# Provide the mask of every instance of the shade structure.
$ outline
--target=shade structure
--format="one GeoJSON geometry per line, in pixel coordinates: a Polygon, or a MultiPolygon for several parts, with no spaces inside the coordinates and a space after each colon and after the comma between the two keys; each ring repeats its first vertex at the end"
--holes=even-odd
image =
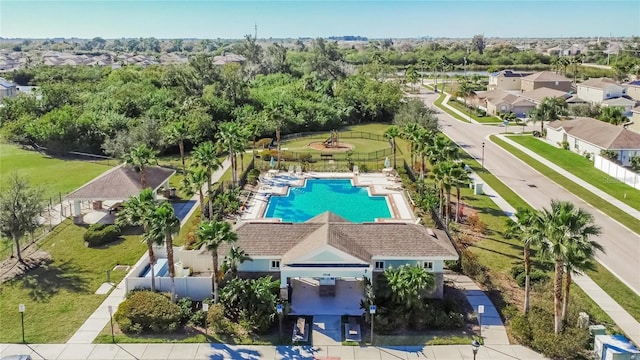
{"type": "Polygon", "coordinates": [[[390,166],[390,162],[389,157],[386,157],[384,162],[384,166],[385,168],[389,168],[390,166]]]}

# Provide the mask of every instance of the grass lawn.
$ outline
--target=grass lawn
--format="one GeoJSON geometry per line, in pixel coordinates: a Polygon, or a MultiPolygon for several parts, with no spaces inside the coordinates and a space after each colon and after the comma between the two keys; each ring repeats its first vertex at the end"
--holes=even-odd
{"type": "MultiPolygon", "coordinates": [[[[382,150],[389,149],[391,145],[386,141],[380,141],[358,138],[340,138],[340,132],[338,132],[339,143],[346,143],[352,145],[353,147],[352,151],[360,153],[368,153],[382,150]]],[[[327,139],[316,137],[311,138],[307,137],[284,142],[283,142],[282,147],[287,149],[287,151],[310,153],[328,153],[332,151],[332,149],[328,148],[321,150],[312,149],[309,145],[312,143],[320,142],[327,139]]],[[[333,152],[335,157],[343,157],[346,155],[346,151],[341,152],[333,152]]]]}
{"type": "Polygon", "coordinates": [[[44,191],[44,197],[47,201],[51,197],[56,203],[60,193],[64,196],[117,164],[115,160],[88,161],[84,160],[74,160],[50,157],[34,151],[25,150],[13,144],[0,143],[0,189],[8,182],[9,174],[16,172],[29,177],[32,185],[42,186],[44,191]]]}
{"type": "Polygon", "coordinates": [[[440,94],[439,98],[434,102],[434,105],[454,118],[461,121],[468,123],[470,123],[470,121],[466,118],[462,117],[455,112],[451,110],[447,107],[442,104],[446,96],[444,93],[440,94]]]}
{"type": "Polygon", "coordinates": [[[622,202],[640,211],[640,190],[634,188],[618,180],[595,168],[592,161],[580,155],[573,152],[555,147],[547,143],[532,136],[509,136],[509,139],[525,147],[557,165],[622,202]]]}
{"type": "Polygon", "coordinates": [[[566,189],[571,189],[570,191],[595,207],[624,225],[636,233],[640,234],[640,223],[637,219],[609,203],[593,193],[570,180],[541,163],[532,158],[523,152],[501,140],[495,136],[491,136],[491,140],[513,154],[533,168],[542,174],[566,189]]]}
{"type": "MultiPolygon", "coordinates": [[[[71,220],[67,220],[54,229],[50,235],[40,243],[40,249],[49,253],[52,259],[52,263],[4,283],[0,289],[0,318],[2,322],[0,329],[0,343],[14,343],[21,342],[21,328],[18,304],[25,303],[25,336],[28,343],[65,343],[107,296],[93,294],[102,283],[106,281],[106,271],[113,269],[116,264],[133,265],[145,251],[146,247],[140,240],[140,235],[127,235],[120,241],[101,248],[87,248],[81,239],[86,229],[81,226],[74,225],[71,220]]],[[[125,277],[125,271],[113,271],[110,280],[117,283],[125,277]]]]}
{"type": "Polygon", "coordinates": [[[447,336],[425,335],[374,335],[374,341],[376,346],[410,346],[423,345],[427,346],[442,345],[469,345],[473,340],[473,336],[447,336]]]}
{"type": "Polygon", "coordinates": [[[501,123],[502,120],[494,116],[489,115],[485,116],[478,116],[474,113],[470,113],[469,109],[462,104],[452,99],[447,103],[454,108],[462,112],[476,121],[480,123],[501,123]]]}
{"type": "MultiPolygon", "coordinates": [[[[632,316],[640,322],[640,297],[604,267],[598,264],[597,272],[590,271],[586,274],[632,316]]],[[[589,202],[594,201],[598,201],[599,205],[593,205],[606,212],[604,207],[613,207],[608,203],[592,194],[587,190],[581,187],[554,171],[543,165],[517,149],[494,136],[491,139],[496,143],[524,160],[531,166],[562,186],[572,189],[572,192],[581,197],[589,202]],[[590,196],[592,201],[587,200],[585,196],[590,196]]],[[[498,190],[497,190],[512,206],[517,207],[512,201],[516,197],[520,200],[516,203],[526,203],[515,193],[505,196],[498,190]]],[[[495,188],[492,179],[486,178],[484,173],[478,173],[488,185],[495,188]]],[[[584,293],[578,288],[577,293],[584,293]]]]}

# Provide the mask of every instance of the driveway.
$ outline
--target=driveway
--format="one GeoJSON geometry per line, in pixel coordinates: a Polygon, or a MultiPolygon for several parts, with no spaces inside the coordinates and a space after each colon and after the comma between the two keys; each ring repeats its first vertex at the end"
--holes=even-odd
{"type": "MultiPolygon", "coordinates": [[[[598,253],[597,259],[638,293],[640,293],[640,275],[638,275],[638,263],[640,259],[640,237],[624,226],[539,173],[497,145],[488,140],[489,135],[505,131],[503,127],[470,124],[454,119],[449,115],[441,111],[438,115],[445,134],[460,145],[467,152],[480,161],[483,150],[482,144],[484,141],[484,166],[526,201],[536,208],[548,207],[552,199],[569,201],[593,214],[597,225],[602,226],[602,233],[597,240],[605,248],[606,254],[598,253]]],[[[439,95],[422,88],[423,93],[419,95],[430,107],[433,103],[439,95]]],[[[527,128],[531,130],[540,126],[527,128]]]]}

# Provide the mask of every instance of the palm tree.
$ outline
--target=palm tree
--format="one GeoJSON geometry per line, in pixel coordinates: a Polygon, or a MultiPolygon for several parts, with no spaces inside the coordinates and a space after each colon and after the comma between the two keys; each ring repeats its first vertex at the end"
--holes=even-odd
{"type": "Polygon", "coordinates": [[[424,179],[425,174],[426,166],[425,160],[432,150],[434,145],[434,141],[438,138],[433,132],[428,130],[422,127],[420,127],[418,132],[416,141],[414,144],[416,147],[415,151],[420,156],[421,160],[420,175],[420,179],[424,179]]]}
{"type": "Polygon", "coordinates": [[[419,78],[420,77],[417,71],[414,66],[411,65],[406,69],[405,74],[405,81],[409,82],[411,84],[411,88],[414,92],[415,90],[415,83],[419,78]]]}
{"type": "Polygon", "coordinates": [[[218,291],[218,247],[224,243],[232,243],[237,241],[237,235],[231,228],[230,224],[226,222],[209,221],[201,224],[198,231],[198,237],[194,247],[199,248],[206,245],[207,250],[211,251],[212,256],[213,274],[213,289],[214,303],[218,303],[219,298],[218,291]]]}
{"type": "Polygon", "coordinates": [[[232,183],[235,187],[237,183],[237,150],[244,151],[244,136],[242,127],[237,122],[227,122],[219,125],[217,136],[220,146],[227,150],[231,161],[232,173],[232,183]]]}
{"type": "Polygon", "coordinates": [[[570,288],[573,273],[580,274],[587,270],[595,270],[596,268],[594,261],[595,253],[597,251],[604,251],[603,247],[595,241],[587,241],[586,243],[582,242],[573,245],[567,253],[567,257],[565,260],[565,279],[563,296],[562,317],[562,322],[566,324],[569,305],[570,288]]]}
{"type": "Polygon", "coordinates": [[[433,166],[440,162],[449,160],[453,161],[458,159],[460,155],[459,152],[459,147],[454,144],[453,142],[446,138],[441,136],[434,136],[432,141],[432,145],[428,148],[427,155],[429,161],[433,166]]]}
{"type": "Polygon", "coordinates": [[[213,171],[218,169],[221,164],[217,157],[216,151],[213,143],[209,141],[199,144],[193,151],[192,154],[193,159],[191,164],[194,166],[199,166],[205,169],[207,177],[207,192],[209,199],[209,219],[213,216],[212,184],[211,183],[213,171]]]}
{"type": "Polygon", "coordinates": [[[149,147],[148,148],[146,144],[142,144],[132,149],[124,155],[124,159],[125,163],[132,166],[136,172],[140,173],[140,181],[143,189],[147,187],[146,178],[146,174],[145,170],[147,165],[157,165],[157,161],[156,156],[157,152],[149,147]]]}
{"type": "Polygon", "coordinates": [[[455,221],[457,224],[460,220],[459,216],[460,214],[460,209],[461,187],[464,186],[466,187],[470,182],[470,178],[465,168],[465,164],[461,162],[456,162],[450,170],[450,174],[453,184],[456,188],[456,208],[455,221]]]}
{"type": "Polygon", "coordinates": [[[190,197],[197,193],[199,194],[199,198],[201,209],[201,221],[204,221],[205,210],[204,195],[202,191],[203,186],[208,183],[208,175],[206,169],[202,168],[198,168],[186,174],[182,181],[182,187],[186,194],[190,197]]]}
{"type": "Polygon", "coordinates": [[[555,273],[554,280],[554,333],[559,333],[562,328],[562,286],[565,264],[569,263],[573,258],[577,258],[576,249],[580,249],[578,254],[590,254],[592,259],[595,249],[602,249],[595,241],[589,239],[600,234],[600,228],[593,223],[593,215],[581,209],[575,207],[572,203],[552,200],[550,209],[543,209],[540,218],[541,225],[539,230],[541,234],[535,236],[542,236],[541,248],[543,256],[550,258],[554,261],[554,269],[555,273]]]}
{"type": "Polygon", "coordinates": [[[566,116],[568,114],[567,109],[567,104],[563,98],[552,97],[550,98],[548,97],[543,99],[541,103],[529,113],[529,117],[535,122],[540,121],[541,125],[541,134],[545,133],[544,132],[544,121],[552,121],[560,119],[562,116],[566,116]]]}
{"type": "Polygon", "coordinates": [[[421,131],[422,127],[416,123],[408,123],[401,129],[401,137],[409,142],[409,146],[411,162],[411,167],[414,168],[415,156],[414,158],[415,152],[414,152],[419,142],[419,135],[421,131]]]}
{"type": "Polygon", "coordinates": [[[439,192],[439,215],[445,217],[445,222],[448,223],[449,219],[449,215],[451,186],[453,182],[451,178],[451,169],[453,165],[452,163],[447,161],[443,161],[438,163],[432,170],[432,175],[435,181],[436,186],[439,192]],[[445,193],[446,195],[446,209],[444,203],[445,199],[445,193]]]}
{"type": "Polygon", "coordinates": [[[149,232],[150,232],[149,238],[157,240],[164,238],[166,249],[169,274],[171,281],[171,295],[172,301],[176,302],[175,277],[174,257],[173,244],[173,235],[180,231],[180,221],[176,216],[172,205],[168,202],[163,202],[151,215],[149,232]]]}
{"type": "Polygon", "coordinates": [[[180,120],[169,124],[165,131],[169,142],[173,143],[177,143],[179,148],[183,172],[186,176],[185,153],[184,142],[190,139],[190,135],[188,127],[184,120],[180,120]]]}
{"type": "Polygon", "coordinates": [[[246,261],[254,261],[243,249],[238,246],[231,246],[228,255],[224,258],[222,266],[222,274],[230,273],[232,277],[237,277],[237,272],[239,265],[246,261]]]}
{"type": "Polygon", "coordinates": [[[125,225],[142,226],[145,233],[142,240],[146,242],[148,252],[151,275],[151,291],[155,291],[155,278],[154,267],[156,260],[153,248],[154,243],[158,243],[158,239],[151,234],[149,230],[150,228],[151,218],[157,207],[153,196],[153,192],[150,188],[146,188],[136,197],[133,196],[123,203],[123,209],[118,213],[116,221],[119,226],[125,225]]]}
{"type": "Polygon", "coordinates": [[[455,95],[458,97],[463,97],[464,101],[465,108],[467,108],[467,99],[475,94],[475,92],[471,83],[465,79],[464,81],[458,82],[458,86],[455,95]]]}
{"type": "Polygon", "coordinates": [[[516,220],[507,219],[507,229],[504,235],[508,238],[513,237],[518,237],[523,243],[523,256],[525,276],[524,312],[525,316],[529,309],[530,287],[530,278],[531,266],[530,249],[532,245],[541,244],[541,239],[540,224],[538,213],[529,208],[521,208],[515,214],[516,220]]]}
{"type": "Polygon", "coordinates": [[[384,270],[384,275],[392,293],[392,298],[395,303],[401,305],[407,309],[411,309],[420,299],[420,295],[423,289],[431,289],[435,284],[434,276],[418,266],[403,265],[396,269],[390,268],[384,270]]]}
{"type": "Polygon", "coordinates": [[[400,131],[398,127],[394,125],[387,128],[387,129],[384,134],[385,138],[389,139],[391,142],[393,153],[393,168],[396,169],[396,153],[397,149],[396,142],[396,137],[400,136],[400,131]]]}
{"type": "Polygon", "coordinates": [[[628,121],[628,119],[624,114],[624,108],[622,107],[613,106],[613,107],[608,106],[602,108],[599,116],[598,117],[599,120],[610,123],[614,125],[619,125],[624,123],[628,121]]]}

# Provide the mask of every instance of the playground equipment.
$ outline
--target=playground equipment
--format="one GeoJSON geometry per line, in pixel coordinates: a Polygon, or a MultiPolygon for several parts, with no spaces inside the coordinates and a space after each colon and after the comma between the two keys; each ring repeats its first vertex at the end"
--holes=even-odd
{"type": "Polygon", "coordinates": [[[324,141],[323,140],[323,145],[328,148],[337,148],[338,146],[338,134],[337,130],[333,130],[331,131],[330,132],[330,137],[324,141]]]}

